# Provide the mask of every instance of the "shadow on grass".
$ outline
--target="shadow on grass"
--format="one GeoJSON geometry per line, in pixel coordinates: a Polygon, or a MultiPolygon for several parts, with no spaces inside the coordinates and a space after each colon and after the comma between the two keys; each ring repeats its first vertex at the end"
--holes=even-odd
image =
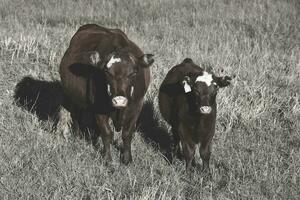
{"type": "MultiPolygon", "coordinates": [[[[64,96],[63,89],[59,81],[50,81],[38,80],[31,77],[24,77],[21,81],[17,83],[14,93],[14,100],[17,106],[21,107],[31,113],[36,114],[39,120],[44,121],[51,120],[53,123],[51,131],[57,130],[59,121],[62,120],[62,116],[61,109],[63,106],[65,98],[64,96]]],[[[79,127],[81,131],[79,138],[85,138],[88,143],[95,139],[95,121],[93,116],[91,112],[85,112],[80,116],[79,127]]]]}
{"type": "Polygon", "coordinates": [[[17,83],[14,93],[14,100],[18,106],[23,108],[28,111],[37,115],[40,120],[45,121],[51,119],[54,123],[54,129],[57,124],[59,120],[59,113],[63,99],[63,90],[61,84],[57,81],[49,81],[37,80],[31,77],[24,77],[21,81],[17,83]]]}
{"type": "Polygon", "coordinates": [[[172,139],[170,135],[167,130],[159,125],[157,117],[155,116],[153,104],[153,103],[148,101],[144,103],[144,104],[137,123],[138,124],[137,128],[142,134],[142,136],[146,142],[151,144],[154,148],[158,150],[163,154],[167,161],[171,163],[172,161],[172,139]]]}
{"type": "MultiPolygon", "coordinates": [[[[17,105],[32,113],[36,114],[40,120],[45,121],[50,119],[54,122],[53,124],[52,131],[57,130],[57,126],[60,119],[60,111],[64,101],[63,89],[59,81],[48,81],[38,80],[31,77],[24,77],[15,87],[14,99],[17,105]]],[[[138,129],[142,134],[144,140],[162,153],[168,162],[172,162],[172,156],[171,152],[172,146],[172,140],[167,130],[159,125],[157,116],[155,116],[153,103],[148,101],[144,104],[137,123],[138,125],[138,129]]],[[[94,141],[96,136],[95,133],[96,126],[93,113],[89,112],[85,112],[80,115],[79,123],[80,129],[82,133],[78,137],[83,138],[89,143],[94,141]]],[[[93,146],[99,147],[95,142],[93,146]]]]}

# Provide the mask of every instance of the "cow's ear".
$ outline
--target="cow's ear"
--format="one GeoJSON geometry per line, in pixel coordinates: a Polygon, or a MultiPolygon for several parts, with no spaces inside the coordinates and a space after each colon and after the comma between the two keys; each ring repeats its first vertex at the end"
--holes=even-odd
{"type": "Polygon", "coordinates": [[[91,51],[90,53],[89,51],[89,56],[90,64],[94,66],[98,66],[99,62],[100,64],[101,59],[99,53],[96,51],[91,51]]]}
{"type": "Polygon", "coordinates": [[[80,62],[76,62],[69,66],[70,71],[75,75],[78,76],[89,76],[89,75],[94,73],[95,68],[99,68],[101,61],[101,59],[99,53],[96,51],[89,51],[85,52],[78,54],[78,58],[82,61],[80,62]]]}
{"type": "Polygon", "coordinates": [[[191,78],[189,76],[185,76],[182,81],[182,85],[185,93],[188,93],[192,91],[191,86],[191,78]]]}
{"type": "Polygon", "coordinates": [[[97,69],[102,69],[104,68],[107,61],[108,58],[109,60],[108,56],[107,56],[103,58],[102,59],[98,51],[91,51],[89,52],[88,53],[88,57],[90,65],[96,68],[97,69]]]}
{"type": "Polygon", "coordinates": [[[213,76],[213,79],[219,87],[225,87],[229,85],[230,85],[232,78],[228,76],[219,77],[215,76],[213,76]]]}
{"type": "Polygon", "coordinates": [[[154,55],[152,54],[145,54],[139,58],[138,61],[139,65],[144,68],[151,66],[154,62],[154,55]]]}

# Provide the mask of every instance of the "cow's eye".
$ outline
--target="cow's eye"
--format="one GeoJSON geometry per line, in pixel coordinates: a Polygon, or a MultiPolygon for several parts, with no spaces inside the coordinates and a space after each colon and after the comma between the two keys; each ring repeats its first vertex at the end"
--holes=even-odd
{"type": "Polygon", "coordinates": [[[137,72],[134,72],[128,75],[130,76],[127,77],[133,77],[137,75],[137,72]]]}
{"type": "Polygon", "coordinates": [[[112,75],[108,70],[104,70],[104,73],[109,76],[113,76],[112,75]]]}

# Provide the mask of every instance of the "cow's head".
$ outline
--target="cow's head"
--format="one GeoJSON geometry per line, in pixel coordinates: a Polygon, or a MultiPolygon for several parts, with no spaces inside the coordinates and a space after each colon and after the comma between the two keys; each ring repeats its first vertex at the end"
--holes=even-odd
{"type": "Polygon", "coordinates": [[[192,94],[193,99],[193,103],[196,107],[196,111],[197,113],[206,114],[210,114],[212,111],[213,107],[215,104],[216,96],[219,88],[225,87],[229,85],[230,83],[231,77],[228,76],[220,77],[215,76],[214,74],[206,71],[202,71],[201,73],[191,75],[183,77],[182,83],[184,90],[185,93],[192,94]]]}
{"type": "MultiPolygon", "coordinates": [[[[104,58],[103,60],[99,61],[99,64],[95,63],[94,66],[96,66],[106,73],[105,74],[107,85],[107,93],[111,96],[112,102],[113,107],[120,109],[126,107],[130,98],[134,97],[136,84],[135,82],[137,74],[139,73],[142,68],[146,68],[153,64],[154,60],[152,54],[145,54],[139,57],[135,57],[133,54],[126,52],[113,52],[104,58]]],[[[90,58],[97,61],[97,54],[95,54],[90,58]]]]}

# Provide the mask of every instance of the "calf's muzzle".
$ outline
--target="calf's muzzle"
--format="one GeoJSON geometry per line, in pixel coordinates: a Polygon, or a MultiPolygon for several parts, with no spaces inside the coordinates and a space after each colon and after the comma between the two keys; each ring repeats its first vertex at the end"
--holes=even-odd
{"type": "Polygon", "coordinates": [[[126,97],[122,96],[117,96],[112,99],[112,103],[113,107],[118,108],[123,108],[127,106],[128,100],[126,97]]]}
{"type": "Polygon", "coordinates": [[[200,112],[203,114],[210,114],[212,110],[213,109],[209,106],[201,106],[200,108],[200,112]]]}

